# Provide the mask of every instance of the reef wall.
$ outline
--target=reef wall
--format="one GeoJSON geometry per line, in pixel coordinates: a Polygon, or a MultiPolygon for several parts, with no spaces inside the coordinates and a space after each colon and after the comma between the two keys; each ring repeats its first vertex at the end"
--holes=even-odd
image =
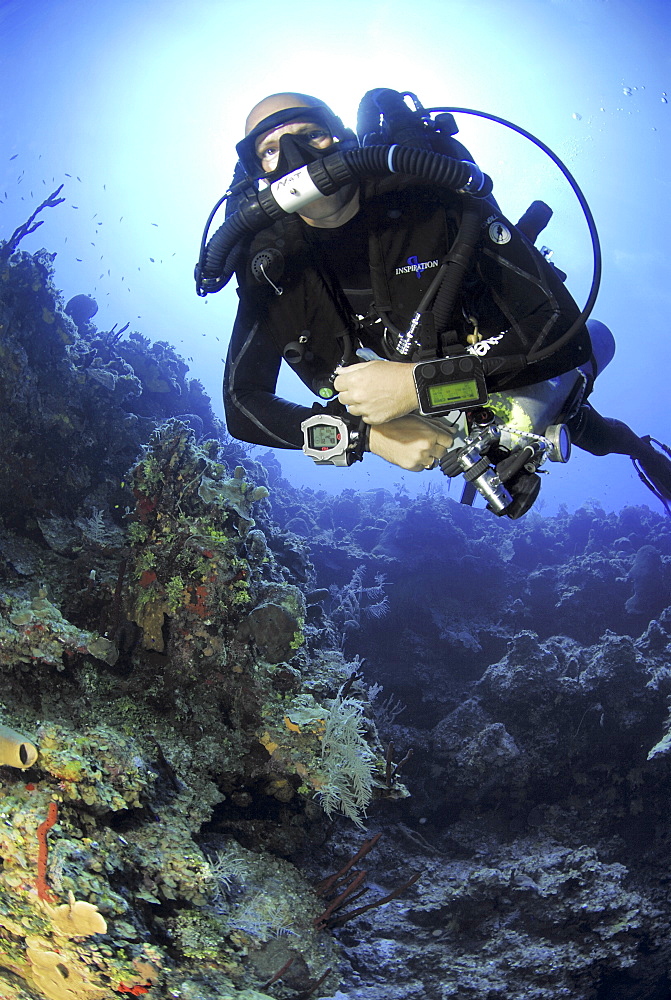
{"type": "Polygon", "coordinates": [[[516,996],[541,1000],[666,1000],[669,990],[669,748],[667,699],[671,693],[671,529],[669,519],[641,506],[610,514],[589,506],[548,519],[532,512],[516,525],[460,506],[434,488],[415,498],[382,490],[334,495],[291,488],[272,457],[229,440],[201,388],[171,346],[125,330],[98,331],[83,303],[65,306],[52,281],[52,256],[15,251],[0,261],[0,665],[4,680],[0,714],[0,998],[9,1000],[145,996],[239,1000],[333,996],[342,1000],[480,1000],[516,996]]]}

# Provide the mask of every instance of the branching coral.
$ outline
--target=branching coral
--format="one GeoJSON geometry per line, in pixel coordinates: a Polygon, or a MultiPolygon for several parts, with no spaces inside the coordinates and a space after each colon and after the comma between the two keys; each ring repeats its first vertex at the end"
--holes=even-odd
{"type": "Polygon", "coordinates": [[[398,897],[420,879],[422,872],[417,872],[385,896],[355,909],[341,912],[342,907],[354,901],[364,894],[365,889],[361,890],[367,875],[366,871],[355,872],[354,866],[366,856],[377,843],[382,835],[381,831],[365,842],[356,854],[338,871],[323,881],[317,888],[317,894],[328,901],[325,910],[314,920],[317,927],[333,927],[340,926],[349,920],[364,913],[381,906],[398,897]]]}
{"type": "Polygon", "coordinates": [[[44,223],[44,220],[35,221],[40,213],[47,207],[55,207],[64,202],[65,197],[58,197],[63,187],[62,183],[58,188],[51,193],[35,210],[26,221],[15,230],[11,235],[8,240],[0,242],[0,262],[10,257],[17,248],[24,237],[31,234],[44,223]]]}

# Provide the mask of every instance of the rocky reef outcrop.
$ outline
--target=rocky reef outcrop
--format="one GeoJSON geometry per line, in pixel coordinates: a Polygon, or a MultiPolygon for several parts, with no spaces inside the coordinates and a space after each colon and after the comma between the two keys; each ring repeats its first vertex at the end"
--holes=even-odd
{"type": "Polygon", "coordinates": [[[463,509],[435,489],[419,497],[379,490],[336,496],[302,490],[299,520],[298,495],[285,488],[271,494],[272,511],[310,539],[320,610],[341,620],[341,648],[365,659],[365,676],[381,687],[372,703],[381,737],[414,753],[403,769],[411,799],[386,810],[384,873],[402,858],[423,870],[410,901],[392,912],[375,913],[343,931],[342,942],[355,970],[345,995],[377,998],[527,996],[545,1000],[558,996],[585,999],[663,1000],[669,993],[669,893],[667,873],[671,671],[671,520],[643,506],[608,513],[591,504],[547,519],[534,512],[517,524],[504,524],[485,511],[463,509]]]}
{"type": "Polygon", "coordinates": [[[185,380],[186,367],[171,349],[129,332],[126,340],[96,331],[86,316],[75,327],[52,284],[50,255],[16,252],[3,263],[0,305],[2,366],[0,403],[5,436],[1,453],[0,667],[5,678],[0,733],[0,805],[2,812],[0,891],[0,964],[4,995],[59,999],[125,995],[261,998],[264,984],[277,983],[273,996],[298,997],[338,985],[338,950],[328,924],[339,907],[287,859],[305,842],[322,841],[338,813],[360,828],[372,801],[407,794],[392,778],[370,714],[366,692],[342,652],[324,645],[317,629],[306,622],[306,596],[314,575],[306,544],[270,524],[265,470],[227,439],[198,386],[185,380]]]}

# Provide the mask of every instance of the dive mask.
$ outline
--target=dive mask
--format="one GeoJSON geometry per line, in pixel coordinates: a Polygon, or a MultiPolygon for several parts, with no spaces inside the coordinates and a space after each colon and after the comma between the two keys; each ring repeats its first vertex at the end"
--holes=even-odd
{"type": "Polygon", "coordinates": [[[248,176],[254,179],[264,178],[271,182],[291,171],[332,153],[358,146],[358,142],[352,130],[345,129],[341,120],[324,105],[320,106],[284,109],[266,117],[242,140],[235,146],[238,156],[248,176]],[[278,162],[272,172],[264,173],[255,147],[262,136],[288,123],[301,121],[309,122],[326,129],[333,138],[330,145],[320,148],[305,134],[288,133],[280,137],[278,162]]]}

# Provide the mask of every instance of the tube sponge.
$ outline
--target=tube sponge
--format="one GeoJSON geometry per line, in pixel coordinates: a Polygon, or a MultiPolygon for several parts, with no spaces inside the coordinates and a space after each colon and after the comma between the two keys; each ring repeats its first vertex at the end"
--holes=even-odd
{"type": "Polygon", "coordinates": [[[0,724],[0,765],[5,765],[23,769],[30,768],[36,761],[38,754],[37,748],[28,738],[6,726],[0,724]]]}

